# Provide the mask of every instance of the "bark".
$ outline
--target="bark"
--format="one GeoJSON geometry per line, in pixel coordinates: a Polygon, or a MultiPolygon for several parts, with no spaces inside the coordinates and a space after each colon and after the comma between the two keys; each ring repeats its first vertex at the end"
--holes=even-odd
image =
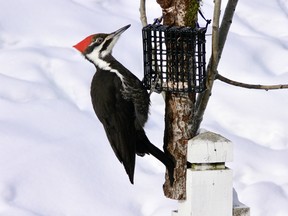
{"type": "Polygon", "coordinates": [[[199,0],[156,0],[159,5],[161,6],[163,15],[163,23],[164,25],[185,26],[190,26],[194,25],[195,21],[196,19],[197,21],[197,13],[199,6],[199,0]]]}
{"type": "Polygon", "coordinates": [[[194,108],[195,94],[190,93],[186,94],[179,93],[175,94],[166,92],[165,120],[164,147],[165,151],[169,153],[174,158],[175,162],[174,177],[174,182],[172,187],[169,180],[167,171],[166,174],[166,181],[163,187],[165,196],[172,199],[182,200],[186,198],[186,180],[187,158],[187,148],[188,140],[192,138],[191,131],[191,122],[194,108]]]}
{"type": "MultiPolygon", "coordinates": [[[[188,140],[192,138],[191,129],[191,125],[193,117],[196,93],[176,93],[166,92],[165,103],[166,103],[165,112],[164,151],[173,157],[175,162],[174,177],[174,182],[172,187],[170,183],[167,172],[166,173],[166,180],[163,187],[165,196],[173,199],[182,200],[186,198],[186,175],[187,161],[186,157],[188,140]]],[[[163,21],[164,25],[183,26],[194,26],[196,22],[199,5],[199,0],[157,0],[157,3],[161,6],[163,13],[163,21]]]]}

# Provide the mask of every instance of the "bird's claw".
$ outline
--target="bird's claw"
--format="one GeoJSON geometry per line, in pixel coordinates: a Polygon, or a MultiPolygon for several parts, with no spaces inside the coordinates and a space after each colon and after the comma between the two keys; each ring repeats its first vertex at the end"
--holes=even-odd
{"type": "Polygon", "coordinates": [[[175,163],[173,159],[171,158],[169,161],[169,165],[167,165],[168,174],[170,183],[171,188],[172,187],[175,179],[174,178],[174,173],[175,163]]]}

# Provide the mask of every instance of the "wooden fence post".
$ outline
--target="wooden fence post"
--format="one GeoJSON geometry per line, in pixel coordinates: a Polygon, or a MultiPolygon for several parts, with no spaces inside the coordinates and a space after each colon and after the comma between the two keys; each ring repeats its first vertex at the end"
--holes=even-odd
{"type": "Polygon", "coordinates": [[[177,211],[172,212],[172,216],[187,216],[191,215],[196,216],[249,216],[250,213],[248,208],[243,205],[238,205],[233,208],[233,186],[232,182],[233,176],[232,170],[226,167],[225,163],[233,161],[233,145],[231,141],[221,136],[221,135],[210,132],[203,132],[188,141],[187,160],[190,164],[187,170],[186,183],[186,200],[179,201],[179,206],[177,211]]]}

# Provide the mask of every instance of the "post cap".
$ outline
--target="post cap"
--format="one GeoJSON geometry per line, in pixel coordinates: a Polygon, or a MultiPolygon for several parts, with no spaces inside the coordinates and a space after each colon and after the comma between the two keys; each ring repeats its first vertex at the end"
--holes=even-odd
{"type": "Polygon", "coordinates": [[[216,163],[231,162],[233,159],[233,144],[231,141],[224,137],[218,134],[208,131],[204,131],[206,132],[201,133],[190,140],[188,141],[187,160],[188,162],[193,163],[216,163]]]}

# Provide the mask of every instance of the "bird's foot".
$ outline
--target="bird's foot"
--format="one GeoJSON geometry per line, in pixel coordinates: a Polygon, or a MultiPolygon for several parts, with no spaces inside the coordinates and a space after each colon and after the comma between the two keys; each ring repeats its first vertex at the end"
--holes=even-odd
{"type": "Polygon", "coordinates": [[[169,162],[166,167],[168,171],[169,181],[170,181],[170,185],[172,188],[175,179],[174,178],[174,172],[175,164],[174,160],[170,157],[168,158],[170,159],[169,162]]]}
{"type": "Polygon", "coordinates": [[[145,155],[145,153],[139,153],[137,152],[136,154],[141,157],[144,157],[145,155]]]}

